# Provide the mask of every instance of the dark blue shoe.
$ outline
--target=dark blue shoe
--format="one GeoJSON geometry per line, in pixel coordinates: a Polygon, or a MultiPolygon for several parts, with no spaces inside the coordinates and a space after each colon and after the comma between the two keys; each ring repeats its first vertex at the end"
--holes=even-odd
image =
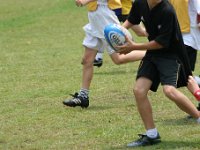
{"type": "Polygon", "coordinates": [[[139,139],[128,144],[127,143],[127,147],[133,147],[146,146],[153,145],[161,142],[161,138],[159,134],[159,132],[156,138],[151,138],[146,135],[142,134],[138,134],[140,138],[139,139]]]}

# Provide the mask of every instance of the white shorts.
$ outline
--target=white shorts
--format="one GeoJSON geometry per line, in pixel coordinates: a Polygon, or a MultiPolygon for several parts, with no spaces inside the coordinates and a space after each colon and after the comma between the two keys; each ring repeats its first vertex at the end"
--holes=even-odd
{"type": "Polygon", "coordinates": [[[106,51],[107,49],[108,54],[110,55],[114,53],[116,51],[112,49],[108,44],[105,39],[99,38],[94,36],[89,33],[86,32],[86,34],[82,44],[86,47],[93,49],[101,53],[103,53],[105,49],[106,51]]]}
{"type": "Polygon", "coordinates": [[[200,30],[197,28],[192,28],[191,26],[190,33],[184,33],[183,36],[184,44],[190,46],[195,49],[198,50],[200,50],[200,30]]]}
{"type": "Polygon", "coordinates": [[[105,0],[101,0],[101,4],[98,4],[98,7],[96,11],[88,12],[88,15],[89,23],[84,26],[83,28],[85,32],[85,37],[83,41],[83,45],[89,48],[97,50],[98,52],[102,52],[105,50],[107,50],[108,54],[110,55],[115,52],[107,43],[104,36],[104,29],[106,25],[111,24],[120,24],[120,23],[117,17],[114,12],[107,6],[107,1],[105,0]]]}

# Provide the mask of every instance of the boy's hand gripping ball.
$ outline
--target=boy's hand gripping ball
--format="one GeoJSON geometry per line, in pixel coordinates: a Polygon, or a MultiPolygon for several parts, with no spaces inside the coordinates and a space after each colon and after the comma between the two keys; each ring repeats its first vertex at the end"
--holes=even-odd
{"type": "Polygon", "coordinates": [[[126,42],[126,40],[125,35],[129,37],[128,38],[132,39],[132,37],[129,31],[125,28],[120,25],[116,24],[109,24],[111,25],[107,25],[104,30],[104,35],[107,42],[115,51],[119,50],[115,47],[118,46],[120,46],[125,44],[126,42]]]}

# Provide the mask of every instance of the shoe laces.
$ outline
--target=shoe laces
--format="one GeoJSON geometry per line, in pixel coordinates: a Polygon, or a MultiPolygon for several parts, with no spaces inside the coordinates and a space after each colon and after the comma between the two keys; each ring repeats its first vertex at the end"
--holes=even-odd
{"type": "Polygon", "coordinates": [[[142,141],[143,138],[148,136],[145,134],[138,134],[139,138],[138,141],[142,141]]]}
{"type": "Polygon", "coordinates": [[[78,98],[78,93],[77,92],[74,94],[70,94],[70,96],[72,96],[74,98],[78,98]]]}
{"type": "Polygon", "coordinates": [[[69,94],[73,97],[72,101],[76,104],[81,104],[82,103],[81,98],[77,92],[74,94],[69,94]]]}

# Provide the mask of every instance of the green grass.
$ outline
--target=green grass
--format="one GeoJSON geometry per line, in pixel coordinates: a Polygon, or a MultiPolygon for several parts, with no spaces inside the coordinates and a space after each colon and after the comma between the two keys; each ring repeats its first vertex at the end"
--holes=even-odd
{"type": "MultiPolygon", "coordinates": [[[[85,8],[77,8],[72,0],[36,0],[32,1],[18,0],[1,0],[0,11],[0,83],[0,149],[5,150],[34,150],[50,149],[63,150],[96,149],[100,150],[121,149],[126,149],[125,144],[137,138],[137,134],[145,131],[136,108],[132,90],[137,69],[138,62],[128,64],[119,66],[114,65],[105,52],[104,58],[104,65],[100,68],[95,68],[94,73],[94,77],[90,91],[90,106],[88,109],[74,108],[67,108],[62,105],[63,99],[67,98],[69,94],[79,90],[81,81],[81,71],[82,67],[80,63],[83,51],[82,42],[84,35],[82,28],[87,22],[87,13],[85,8]]],[[[200,149],[200,126],[193,120],[185,120],[186,114],[181,111],[163,95],[162,91],[160,88],[157,93],[150,93],[154,112],[154,116],[157,127],[162,137],[162,143],[154,146],[148,147],[148,149],[186,149],[191,150],[200,149]]],[[[191,98],[195,105],[197,103],[187,90],[183,87],[182,91],[191,98]]],[[[199,74],[200,70],[200,62],[198,59],[195,74],[199,74]]],[[[146,40],[135,37],[137,41],[146,40]]]]}

